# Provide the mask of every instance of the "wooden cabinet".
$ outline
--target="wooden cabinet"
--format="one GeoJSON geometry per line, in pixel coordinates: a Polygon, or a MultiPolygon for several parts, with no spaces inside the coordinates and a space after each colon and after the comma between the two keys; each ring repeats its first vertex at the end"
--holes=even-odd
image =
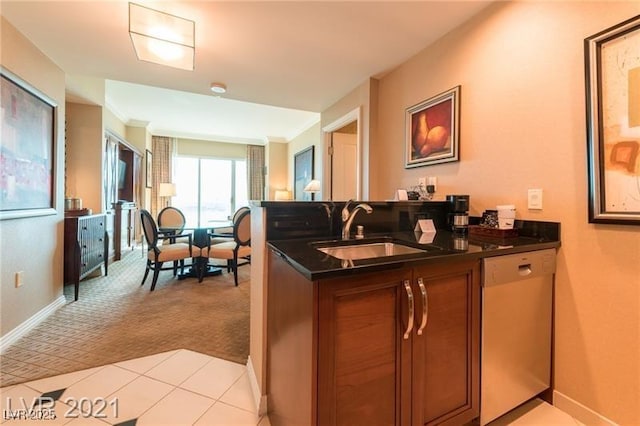
{"type": "Polygon", "coordinates": [[[106,230],[106,215],[96,215],[73,217],[66,217],[64,224],[64,282],[75,284],[75,300],[78,300],[79,286],[79,281],[104,264],[106,276],[108,269],[108,250],[109,242],[106,230]]]}
{"type": "Polygon", "coordinates": [[[136,239],[135,233],[137,208],[135,203],[113,203],[114,215],[114,238],[113,236],[114,246],[115,260],[119,260],[125,255],[132,251],[135,247],[136,239]]]}
{"type": "Polygon", "coordinates": [[[479,265],[477,261],[448,263],[440,265],[363,274],[314,282],[307,281],[273,251],[269,259],[267,346],[268,392],[271,423],[275,425],[301,424],[326,425],[411,425],[462,424],[469,422],[479,416],[479,366],[480,296],[479,265]]]}
{"type": "Polygon", "coordinates": [[[136,216],[136,208],[144,203],[144,190],[141,178],[142,157],[138,150],[127,142],[110,132],[105,132],[105,138],[103,192],[106,209],[113,209],[108,212],[113,214],[113,223],[109,223],[108,231],[113,242],[113,260],[119,260],[134,248],[137,241],[141,240],[142,233],[140,222],[136,216]]]}

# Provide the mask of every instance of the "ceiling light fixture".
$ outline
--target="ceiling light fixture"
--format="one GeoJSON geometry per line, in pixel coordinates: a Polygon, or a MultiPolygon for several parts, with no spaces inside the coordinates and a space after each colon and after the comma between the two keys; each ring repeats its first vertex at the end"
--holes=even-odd
{"type": "Polygon", "coordinates": [[[210,86],[211,91],[217,94],[222,94],[226,93],[227,89],[225,84],[221,83],[211,83],[211,88],[210,86]]]}
{"type": "Polygon", "coordinates": [[[138,59],[180,69],[194,71],[195,46],[195,22],[129,2],[129,33],[138,59]]]}

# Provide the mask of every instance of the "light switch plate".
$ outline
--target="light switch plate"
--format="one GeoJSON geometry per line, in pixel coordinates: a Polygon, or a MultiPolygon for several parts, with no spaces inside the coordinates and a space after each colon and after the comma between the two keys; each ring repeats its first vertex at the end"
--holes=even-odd
{"type": "Polygon", "coordinates": [[[533,210],[542,210],[543,206],[543,189],[528,189],[528,209],[533,210]]]}

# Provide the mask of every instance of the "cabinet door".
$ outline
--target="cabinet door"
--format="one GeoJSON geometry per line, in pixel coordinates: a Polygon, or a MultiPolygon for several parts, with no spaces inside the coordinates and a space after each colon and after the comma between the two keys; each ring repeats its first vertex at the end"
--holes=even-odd
{"type": "Polygon", "coordinates": [[[416,326],[414,330],[413,353],[413,425],[451,424],[458,425],[466,423],[479,416],[479,371],[480,295],[479,262],[473,261],[430,266],[416,269],[413,278],[414,292],[416,296],[416,326]]]}
{"type": "Polygon", "coordinates": [[[318,345],[318,425],[409,425],[411,409],[410,363],[411,337],[402,338],[408,325],[409,301],[407,290],[403,283],[410,283],[410,270],[404,270],[322,281],[319,286],[318,345]]]}

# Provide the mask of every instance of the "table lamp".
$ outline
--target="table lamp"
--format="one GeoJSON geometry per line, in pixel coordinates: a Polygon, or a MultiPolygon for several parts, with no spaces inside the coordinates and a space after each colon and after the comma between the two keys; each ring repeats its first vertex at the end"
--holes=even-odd
{"type": "Polygon", "coordinates": [[[176,196],[176,185],[173,183],[160,183],[158,195],[163,198],[167,199],[165,203],[165,207],[168,207],[170,204],[170,198],[174,196],[176,196]]]}
{"type": "Polygon", "coordinates": [[[311,193],[311,200],[314,200],[314,194],[320,191],[321,189],[321,185],[319,180],[311,180],[303,190],[304,192],[311,193]]]}

